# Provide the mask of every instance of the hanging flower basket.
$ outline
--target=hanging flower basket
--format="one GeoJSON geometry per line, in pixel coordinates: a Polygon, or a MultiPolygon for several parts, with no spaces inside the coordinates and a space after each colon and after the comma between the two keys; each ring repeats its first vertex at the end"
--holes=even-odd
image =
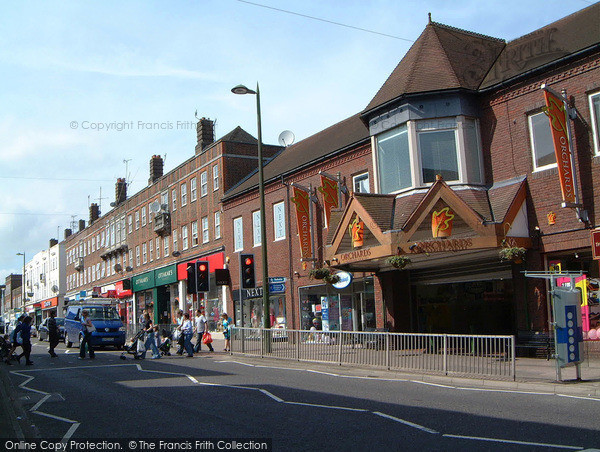
{"type": "Polygon", "coordinates": [[[395,268],[400,269],[404,269],[407,265],[411,263],[411,259],[409,257],[403,256],[392,256],[387,259],[387,263],[395,268]]]}
{"type": "Polygon", "coordinates": [[[318,279],[323,280],[329,284],[333,284],[339,281],[339,277],[333,274],[329,268],[316,268],[309,271],[309,275],[310,279],[318,279]]]}
{"type": "Polygon", "coordinates": [[[508,247],[502,248],[499,252],[500,259],[504,261],[512,261],[515,263],[521,263],[525,259],[526,253],[526,249],[522,247],[512,246],[514,247],[508,247]]]}

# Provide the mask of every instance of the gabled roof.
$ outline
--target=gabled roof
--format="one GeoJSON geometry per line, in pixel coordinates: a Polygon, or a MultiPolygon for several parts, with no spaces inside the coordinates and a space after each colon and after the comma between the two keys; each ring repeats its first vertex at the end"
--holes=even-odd
{"type": "Polygon", "coordinates": [[[231,142],[251,144],[257,144],[258,140],[240,127],[241,126],[237,126],[236,128],[218,140],[222,142],[231,142]]]}
{"type": "MultiPolygon", "coordinates": [[[[264,182],[289,174],[330,155],[362,142],[369,142],[369,131],[357,114],[346,119],[288,147],[264,166],[264,182]]],[[[230,190],[226,195],[224,199],[233,197],[258,185],[258,176],[255,174],[230,190]]]]}
{"type": "Polygon", "coordinates": [[[434,22],[430,22],[363,112],[364,113],[407,94],[462,88],[470,90],[476,90],[505,45],[504,41],[483,35],[458,29],[434,22]]]}

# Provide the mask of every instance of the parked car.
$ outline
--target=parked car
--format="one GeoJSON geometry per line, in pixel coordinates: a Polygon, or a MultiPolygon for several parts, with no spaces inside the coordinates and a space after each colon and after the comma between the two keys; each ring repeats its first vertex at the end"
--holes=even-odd
{"type": "Polygon", "coordinates": [[[97,330],[92,333],[91,342],[92,346],[113,346],[119,349],[125,345],[126,329],[115,307],[101,302],[88,302],[69,306],[66,314],[64,323],[65,335],[65,343],[67,348],[71,347],[75,344],[80,345],[83,338],[82,310],[88,310],[91,322],[97,330]]]}
{"type": "MultiPolygon", "coordinates": [[[[38,332],[38,337],[39,341],[47,340],[49,336],[47,324],[49,318],[46,318],[39,327],[38,332]]],[[[55,319],[58,327],[59,333],[59,340],[64,342],[65,336],[65,332],[64,323],[65,319],[57,317],[55,319]]]]}

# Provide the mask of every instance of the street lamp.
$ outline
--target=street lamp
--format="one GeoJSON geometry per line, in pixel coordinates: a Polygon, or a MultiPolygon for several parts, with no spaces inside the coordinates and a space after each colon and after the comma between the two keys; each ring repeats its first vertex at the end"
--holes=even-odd
{"type": "MultiPolygon", "coordinates": [[[[266,330],[270,328],[270,313],[269,290],[268,275],[267,248],[265,210],[264,180],[263,171],[262,142],[260,102],[260,95],[258,81],[257,83],[256,92],[243,85],[237,85],[230,90],[235,94],[256,94],[257,115],[258,137],[258,161],[259,183],[260,209],[261,240],[262,256],[262,276],[263,298],[263,326],[266,330]]],[[[243,309],[242,300],[240,299],[241,310],[243,315],[243,309]]]]}
{"type": "Polygon", "coordinates": [[[23,308],[25,312],[25,303],[27,299],[26,284],[25,285],[26,280],[25,276],[26,262],[26,256],[25,252],[21,253],[16,253],[16,255],[21,256],[23,256],[23,264],[22,285],[22,298],[23,308]]]}

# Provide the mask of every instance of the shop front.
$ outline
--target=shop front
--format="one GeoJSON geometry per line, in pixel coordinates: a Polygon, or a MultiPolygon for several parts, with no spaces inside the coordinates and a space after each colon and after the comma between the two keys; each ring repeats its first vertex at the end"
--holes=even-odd
{"type": "MultiPolygon", "coordinates": [[[[264,310],[263,291],[262,287],[250,289],[241,289],[242,304],[240,301],[240,290],[233,291],[234,312],[235,311],[234,317],[235,325],[241,327],[263,328],[264,324],[263,317],[264,310]]],[[[286,328],[285,283],[273,283],[269,293],[270,308],[269,317],[269,322],[272,328],[286,328]]]]}
{"type": "MultiPolygon", "coordinates": [[[[376,295],[373,304],[376,327],[392,331],[434,333],[477,334],[515,334],[519,327],[528,324],[526,308],[526,282],[520,270],[525,270],[524,264],[500,259],[501,249],[510,247],[524,252],[531,247],[525,202],[526,186],[522,178],[487,188],[453,190],[439,177],[426,193],[414,193],[407,196],[354,194],[340,218],[336,231],[325,255],[332,267],[353,273],[370,272],[375,275],[376,295]]],[[[315,301],[326,300],[320,307],[323,326],[344,328],[344,309],[350,313],[350,301],[328,289],[330,293],[301,295],[301,303],[311,295],[310,309],[301,306],[303,327],[309,325],[309,315],[317,317],[315,301]]],[[[363,327],[364,323],[354,321],[353,325],[363,327]]],[[[368,291],[363,297],[369,298],[368,291]]]]}
{"type": "MultiPolygon", "coordinates": [[[[215,270],[224,268],[225,260],[224,253],[220,252],[193,259],[177,265],[177,279],[183,282],[184,286],[185,302],[185,311],[190,313],[192,318],[195,314],[196,310],[203,308],[205,311],[210,331],[215,331],[219,323],[221,314],[224,312],[223,308],[224,304],[223,293],[215,278],[215,270]],[[199,262],[208,262],[209,284],[209,291],[196,291],[193,284],[188,284],[188,278],[198,277],[195,273],[197,269],[195,265],[199,262]]],[[[179,307],[177,304],[172,307],[173,315],[179,307]]]]}
{"type": "Polygon", "coordinates": [[[300,317],[300,328],[307,331],[314,326],[317,330],[330,331],[373,331],[377,328],[376,321],[374,287],[373,277],[365,277],[360,279],[348,280],[348,284],[341,287],[337,284],[332,285],[326,284],[299,288],[300,317]]]}
{"type": "Polygon", "coordinates": [[[147,272],[133,277],[131,285],[133,293],[135,294],[135,301],[137,322],[144,309],[148,309],[154,323],[159,324],[168,324],[173,323],[175,317],[172,314],[172,305],[177,303],[177,269],[175,264],[165,267],[147,272]]]}
{"type": "Polygon", "coordinates": [[[99,291],[100,297],[109,298],[116,300],[115,308],[116,308],[121,318],[125,324],[130,324],[134,323],[135,316],[134,315],[133,291],[131,289],[131,279],[125,279],[112,284],[102,286],[99,291]]]}
{"type": "Polygon", "coordinates": [[[42,318],[42,320],[50,316],[50,312],[54,312],[56,316],[59,316],[57,311],[59,302],[58,297],[54,297],[49,299],[48,299],[41,302],[42,318]]]}

